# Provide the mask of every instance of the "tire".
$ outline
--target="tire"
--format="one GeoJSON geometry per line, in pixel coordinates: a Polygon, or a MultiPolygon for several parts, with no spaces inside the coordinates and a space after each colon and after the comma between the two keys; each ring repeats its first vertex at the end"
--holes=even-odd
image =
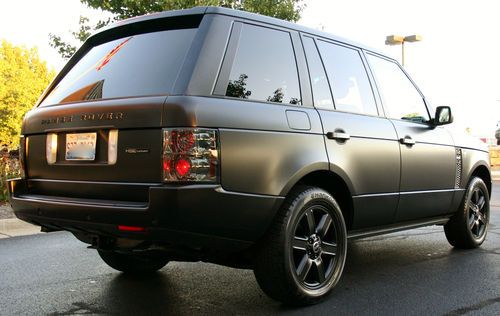
{"type": "Polygon", "coordinates": [[[497,145],[500,145],[500,139],[497,139],[497,145]]]}
{"type": "Polygon", "coordinates": [[[152,273],[164,267],[169,262],[167,257],[162,256],[156,256],[144,254],[136,254],[111,251],[98,250],[99,255],[107,265],[116,270],[126,273],[133,274],[152,273]]]}
{"type": "Polygon", "coordinates": [[[445,234],[447,239],[451,245],[457,248],[468,249],[479,247],[485,240],[489,223],[490,210],[488,189],[481,178],[475,177],[470,180],[466,190],[464,198],[458,211],[449,221],[444,227],[445,234]]]}
{"type": "Polygon", "coordinates": [[[317,303],[326,297],[336,285],[341,277],[345,262],[347,247],[347,239],[346,228],[341,210],[334,198],[324,190],[313,187],[299,187],[291,192],[285,201],[270,229],[259,248],[254,265],[254,274],[259,285],[264,292],[273,299],[292,305],[309,305],[317,303]]]}

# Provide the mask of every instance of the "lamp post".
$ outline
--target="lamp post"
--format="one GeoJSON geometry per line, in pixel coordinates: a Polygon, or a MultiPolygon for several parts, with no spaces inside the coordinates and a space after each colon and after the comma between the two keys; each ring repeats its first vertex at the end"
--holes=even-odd
{"type": "Polygon", "coordinates": [[[404,43],[407,42],[417,42],[422,40],[422,36],[418,35],[401,36],[399,35],[390,35],[386,37],[385,45],[401,45],[402,47],[402,65],[405,66],[405,56],[404,43]]]}

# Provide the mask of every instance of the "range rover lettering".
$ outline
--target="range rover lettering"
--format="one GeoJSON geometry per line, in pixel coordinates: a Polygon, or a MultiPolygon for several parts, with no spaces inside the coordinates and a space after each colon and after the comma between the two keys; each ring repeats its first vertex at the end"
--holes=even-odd
{"type": "Polygon", "coordinates": [[[447,240],[456,248],[473,248],[483,244],[488,228],[491,181],[488,152],[481,143],[443,127],[454,119],[448,106],[433,108],[397,61],[365,46],[318,31],[268,17],[216,7],[199,7],[187,10],[166,12],[122,21],[91,36],[68,62],[23,121],[21,144],[23,177],[10,181],[10,200],[18,218],[42,227],[43,231],[67,230],[96,250],[110,267],[130,274],[156,271],[171,261],[204,261],[253,270],[260,287],[270,297],[289,304],[313,304],[326,297],[338,283],[344,267],[348,240],[430,225],[443,225],[447,240]]]}

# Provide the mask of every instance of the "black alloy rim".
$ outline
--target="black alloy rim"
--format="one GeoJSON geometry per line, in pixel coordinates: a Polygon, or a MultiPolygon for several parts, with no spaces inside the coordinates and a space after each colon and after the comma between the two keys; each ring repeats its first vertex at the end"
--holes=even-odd
{"type": "Polygon", "coordinates": [[[475,188],[469,198],[468,205],[468,222],[469,228],[474,238],[479,239],[483,236],[486,230],[487,220],[487,207],[486,198],[484,192],[479,188],[475,188]]]}
{"type": "Polygon", "coordinates": [[[301,216],[295,228],[291,245],[291,258],[293,265],[293,271],[297,280],[304,286],[309,289],[318,289],[323,287],[331,278],[337,261],[338,245],[338,236],[336,235],[339,230],[325,206],[315,205],[306,210],[301,216]]]}

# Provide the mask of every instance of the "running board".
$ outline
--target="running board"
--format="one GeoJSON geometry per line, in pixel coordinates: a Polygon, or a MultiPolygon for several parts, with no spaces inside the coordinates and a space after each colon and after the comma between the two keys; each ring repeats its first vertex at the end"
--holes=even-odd
{"type": "Polygon", "coordinates": [[[411,229],[428,226],[437,225],[442,225],[448,222],[451,216],[450,214],[449,216],[436,218],[430,220],[422,221],[415,221],[398,224],[379,227],[378,228],[365,230],[363,229],[359,230],[355,230],[348,232],[348,239],[351,240],[392,233],[411,229]]]}

